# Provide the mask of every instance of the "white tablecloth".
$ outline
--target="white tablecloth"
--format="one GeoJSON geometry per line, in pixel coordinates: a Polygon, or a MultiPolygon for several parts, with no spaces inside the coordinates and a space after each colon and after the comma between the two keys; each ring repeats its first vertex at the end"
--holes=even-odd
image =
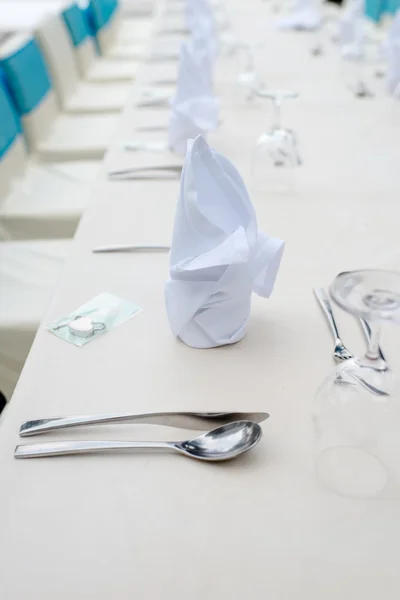
{"type": "MultiPolygon", "coordinates": [[[[398,133],[400,125],[400,106],[381,92],[377,98],[357,100],[341,85],[336,49],[330,45],[324,58],[312,58],[308,52],[314,40],[307,34],[279,33],[271,29],[268,3],[230,1],[233,17],[242,38],[266,39],[265,68],[267,86],[297,89],[301,98],[284,106],[284,123],[298,131],[304,160],[292,196],[253,196],[260,227],[288,243],[272,300],[254,299],[247,337],[235,346],[205,351],[189,349],[171,337],[164,307],[163,285],[168,273],[168,258],[161,254],[93,255],[91,247],[109,243],[169,243],[179,182],[107,182],[106,170],[137,164],[164,162],[161,156],[123,154],[121,142],[134,135],[134,102],[129,102],[76,237],[74,247],[11,402],[0,424],[0,513],[2,517],[0,544],[0,588],[2,600],[141,599],[178,600],[265,598],[269,600],[399,600],[400,505],[396,502],[355,501],[335,496],[318,485],[313,472],[311,411],[314,392],[332,367],[330,334],[310,290],[315,285],[328,285],[339,271],[362,267],[400,268],[398,237],[399,206],[398,133]],[[209,465],[158,453],[71,457],[15,462],[13,453],[21,420],[64,414],[162,410],[267,410],[272,416],[264,425],[264,439],[253,452],[227,465],[209,465]],[[106,290],[142,306],[144,311],[124,325],[81,349],[49,335],[44,326],[106,290]]],[[[217,90],[222,100],[222,129],[209,137],[213,145],[232,159],[248,182],[251,147],[270,117],[266,103],[242,104],[233,89],[234,64],[222,59],[217,69],[217,90]]],[[[61,432],[45,439],[184,439],[190,432],[151,427],[119,426],[61,432]]],[[[338,310],[338,318],[345,340],[354,351],[362,351],[362,337],[356,320],[338,310]]],[[[388,327],[384,341],[385,352],[394,369],[400,368],[397,332],[388,327]]],[[[143,82],[174,69],[145,65],[140,76],[143,82]]],[[[143,122],[166,119],[165,111],[141,109],[143,122]]]]}

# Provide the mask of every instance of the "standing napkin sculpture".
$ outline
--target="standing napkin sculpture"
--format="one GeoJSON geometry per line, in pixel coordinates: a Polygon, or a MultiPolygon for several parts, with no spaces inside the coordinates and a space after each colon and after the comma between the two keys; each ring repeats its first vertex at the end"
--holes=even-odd
{"type": "Polygon", "coordinates": [[[188,345],[197,348],[209,348],[238,342],[245,334],[250,312],[252,291],[263,297],[270,297],[277,274],[284,247],[283,240],[270,237],[258,230],[255,212],[241,176],[229,160],[208,146],[204,138],[200,135],[194,140],[189,142],[181,179],[180,195],[175,220],[170,259],[170,277],[165,286],[166,307],[172,333],[188,345]]]}
{"type": "Polygon", "coordinates": [[[342,51],[344,55],[350,54],[359,54],[362,52],[365,35],[364,4],[364,0],[349,0],[346,6],[342,16],[338,23],[339,29],[339,39],[342,46],[342,51]]]}
{"type": "Polygon", "coordinates": [[[204,52],[197,52],[189,43],[183,43],[181,49],[177,91],[175,96],[171,103],[171,113],[168,134],[168,147],[177,154],[185,156],[188,139],[194,138],[199,134],[204,134],[216,128],[218,124],[219,114],[219,103],[213,94],[212,81],[212,65],[208,55],[204,52]]]}
{"type": "Polygon", "coordinates": [[[200,19],[205,20],[211,25],[214,21],[214,17],[213,10],[211,6],[207,0],[186,0],[186,12],[185,10],[186,25],[191,33],[197,28],[200,19]]]}

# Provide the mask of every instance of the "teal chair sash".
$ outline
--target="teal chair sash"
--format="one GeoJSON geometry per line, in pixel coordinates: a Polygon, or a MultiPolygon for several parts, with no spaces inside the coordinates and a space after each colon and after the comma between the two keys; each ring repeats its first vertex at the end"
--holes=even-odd
{"type": "Polygon", "coordinates": [[[50,91],[52,87],[50,78],[46,64],[36,41],[31,38],[24,46],[14,53],[0,60],[0,66],[3,70],[7,79],[7,83],[14,103],[18,111],[19,115],[24,115],[29,113],[41,103],[50,91]]]}

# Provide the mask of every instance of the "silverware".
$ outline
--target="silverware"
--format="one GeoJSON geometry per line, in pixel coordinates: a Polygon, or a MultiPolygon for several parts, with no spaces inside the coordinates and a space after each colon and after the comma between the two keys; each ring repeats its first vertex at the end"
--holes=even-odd
{"type": "Polygon", "coordinates": [[[162,166],[140,167],[135,167],[128,169],[108,172],[108,178],[112,180],[143,179],[174,179],[179,178],[182,170],[182,165],[160,165],[162,166]]]}
{"type": "Polygon", "coordinates": [[[159,142],[139,142],[133,141],[131,142],[126,142],[122,144],[122,148],[127,151],[131,151],[136,152],[140,151],[159,152],[167,152],[169,149],[167,143],[163,141],[159,142]]]}
{"type": "MultiPolygon", "coordinates": [[[[333,355],[336,362],[340,362],[354,358],[353,354],[346,348],[341,339],[338,330],[329,299],[324,289],[322,288],[314,288],[314,293],[326,317],[335,340],[335,345],[333,355]]],[[[358,375],[354,372],[348,372],[361,386],[374,395],[381,396],[387,396],[388,394],[384,391],[377,388],[358,375]]],[[[341,384],[344,382],[343,378],[339,376],[338,380],[341,384]]]]}
{"type": "Polygon", "coordinates": [[[322,44],[317,44],[311,48],[310,53],[312,55],[316,57],[321,56],[323,53],[323,49],[322,44]]]}
{"type": "Polygon", "coordinates": [[[170,106],[170,102],[169,98],[142,98],[144,99],[139,99],[136,103],[136,107],[141,108],[163,107],[167,107],[170,106]]]}
{"type": "Polygon", "coordinates": [[[155,63],[171,61],[175,62],[179,60],[180,56],[181,55],[177,52],[154,52],[147,57],[147,62],[151,63],[155,63]]]}
{"type": "Polygon", "coordinates": [[[314,293],[326,317],[335,340],[334,345],[335,343],[333,354],[334,359],[338,362],[352,358],[353,358],[353,354],[346,348],[341,339],[338,330],[329,299],[324,289],[322,288],[314,288],[314,293]]]}
{"type": "Polygon", "coordinates": [[[185,27],[166,27],[159,29],[157,32],[158,35],[163,34],[171,34],[182,35],[186,35],[190,33],[189,29],[185,27]]]}
{"type": "Polygon", "coordinates": [[[167,86],[175,86],[177,83],[177,77],[173,77],[169,78],[162,78],[154,80],[148,83],[152,84],[150,85],[167,86]]]}
{"type": "Polygon", "coordinates": [[[14,453],[15,458],[35,458],[119,450],[148,449],[173,450],[189,457],[204,461],[218,462],[232,459],[252,449],[260,440],[262,436],[262,430],[259,424],[250,421],[242,420],[229,423],[199,436],[185,441],[177,442],[144,442],[106,441],[73,441],[36,443],[17,446],[14,453]]]}
{"type": "Polygon", "coordinates": [[[253,421],[258,423],[267,419],[270,414],[263,412],[202,412],[198,413],[184,412],[160,412],[156,413],[132,414],[114,414],[82,415],[50,418],[26,421],[22,423],[19,433],[21,437],[31,436],[70,427],[105,424],[153,424],[185,429],[203,430],[213,426],[223,425],[235,421],[253,421]]]}
{"type": "Polygon", "coordinates": [[[169,252],[171,248],[170,246],[156,245],[111,245],[109,246],[102,246],[96,247],[92,249],[92,253],[101,253],[134,252],[169,252]]]}
{"type": "Polygon", "coordinates": [[[156,132],[165,131],[169,130],[167,125],[149,125],[147,126],[140,126],[136,127],[136,131],[143,132],[156,132]]]}
{"type": "Polygon", "coordinates": [[[373,93],[363,80],[360,80],[356,82],[356,83],[353,90],[355,96],[360,98],[371,97],[369,98],[375,97],[373,93]]]}

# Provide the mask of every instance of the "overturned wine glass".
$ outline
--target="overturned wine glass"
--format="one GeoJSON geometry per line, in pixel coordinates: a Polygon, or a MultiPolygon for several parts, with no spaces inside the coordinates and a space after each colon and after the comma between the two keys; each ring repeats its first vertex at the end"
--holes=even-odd
{"type": "Polygon", "coordinates": [[[331,294],[334,301],[346,311],[367,321],[371,329],[371,338],[365,356],[348,359],[340,363],[324,382],[317,392],[313,415],[315,448],[315,463],[317,476],[324,485],[339,494],[360,498],[377,497],[400,498],[400,390],[399,381],[381,353],[379,343],[380,327],[383,322],[400,323],[400,273],[382,270],[361,270],[339,274],[331,286],[331,294]]]}
{"type": "Polygon", "coordinates": [[[297,98],[298,94],[292,91],[273,91],[257,90],[257,97],[266,98],[273,102],[273,118],[271,127],[260,135],[252,154],[251,163],[252,184],[255,191],[270,192],[290,192],[294,186],[294,172],[302,163],[298,149],[297,136],[293,130],[282,127],[281,122],[281,107],[284,100],[297,98]]]}
{"type": "Polygon", "coordinates": [[[257,68],[256,59],[256,53],[257,49],[263,49],[265,45],[261,42],[255,42],[253,43],[239,43],[237,47],[238,67],[238,73],[236,81],[242,93],[246,101],[252,101],[257,97],[257,93],[259,89],[263,88],[264,84],[262,80],[260,72],[257,68]]]}

